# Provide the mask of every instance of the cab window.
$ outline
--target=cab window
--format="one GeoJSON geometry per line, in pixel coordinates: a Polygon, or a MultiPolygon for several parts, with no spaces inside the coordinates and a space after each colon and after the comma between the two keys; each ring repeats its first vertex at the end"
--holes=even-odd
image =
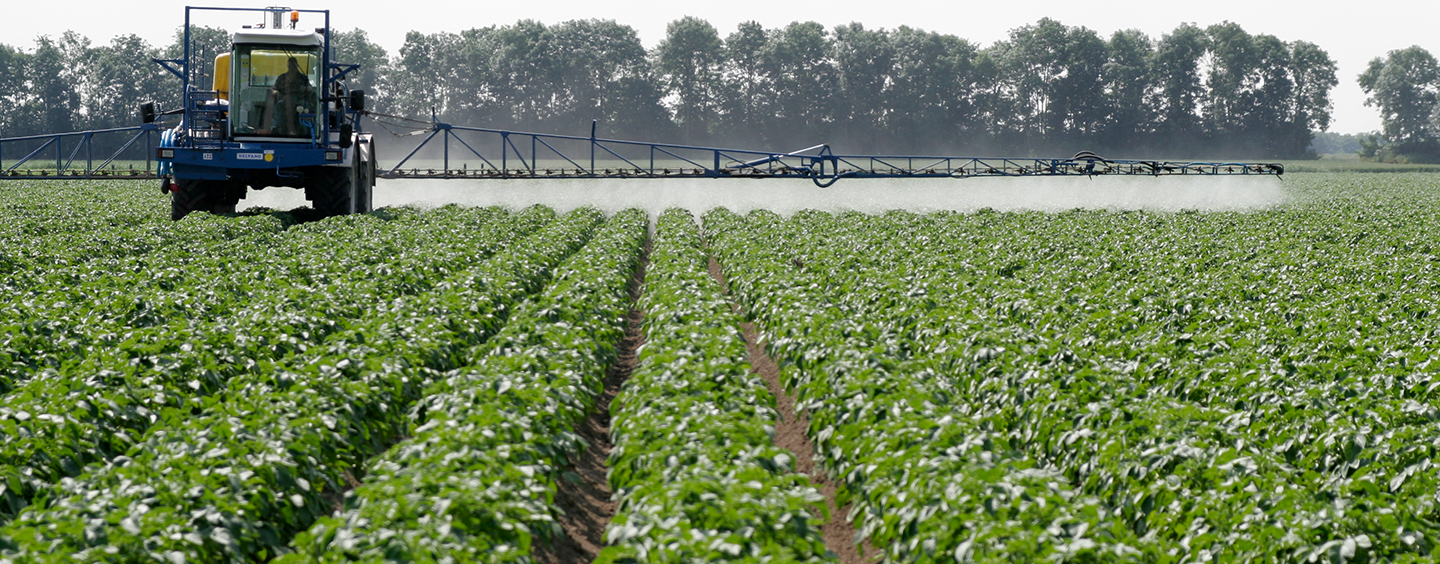
{"type": "Polygon", "coordinates": [[[314,118],[319,105],[320,75],[318,52],[314,49],[239,45],[232,60],[234,81],[231,88],[230,115],[232,134],[238,136],[291,138],[312,138],[319,133],[313,130],[318,123],[314,118]]]}

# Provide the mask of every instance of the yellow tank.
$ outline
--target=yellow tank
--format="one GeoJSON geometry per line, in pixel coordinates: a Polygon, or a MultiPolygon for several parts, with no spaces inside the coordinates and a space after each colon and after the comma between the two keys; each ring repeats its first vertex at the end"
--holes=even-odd
{"type": "Polygon", "coordinates": [[[257,51],[242,55],[238,71],[241,79],[247,81],[251,86],[268,85],[273,84],[276,77],[286,73],[288,67],[287,62],[289,58],[296,58],[302,73],[308,73],[315,63],[315,57],[309,54],[301,53],[291,53],[283,51],[261,51],[257,51]]]}
{"type": "Polygon", "coordinates": [[[239,72],[243,81],[247,81],[256,86],[266,86],[273,84],[275,77],[287,72],[287,58],[294,57],[298,59],[303,72],[307,72],[316,63],[316,57],[303,53],[256,53],[243,56],[238,69],[231,69],[232,54],[227,52],[219,55],[215,58],[213,73],[213,90],[217,91],[218,98],[229,101],[232,72],[239,72]]]}
{"type": "Polygon", "coordinates": [[[231,59],[231,54],[227,52],[221,54],[216,57],[212,73],[213,79],[213,90],[217,91],[218,98],[222,100],[228,100],[229,98],[231,67],[230,63],[231,59]]]}

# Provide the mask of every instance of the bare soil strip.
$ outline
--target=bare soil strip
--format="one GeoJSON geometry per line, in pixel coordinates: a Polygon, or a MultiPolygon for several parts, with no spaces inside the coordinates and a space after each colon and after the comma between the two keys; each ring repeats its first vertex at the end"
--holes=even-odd
{"type": "MultiPolygon", "coordinates": [[[[342,480],[345,486],[343,490],[331,492],[327,497],[328,506],[332,514],[336,514],[343,513],[344,507],[344,500],[347,494],[363,484],[355,475],[351,469],[346,469],[342,475],[342,480]]],[[[399,440],[386,445],[387,449],[399,440]]]]}
{"type": "MultiPolygon", "coordinates": [[[[554,544],[538,543],[534,546],[535,561],[541,564],[573,564],[593,561],[604,546],[603,535],[617,508],[608,483],[606,462],[612,447],[610,436],[610,405],[637,364],[636,350],[644,343],[643,321],[645,313],[634,307],[628,314],[626,335],[621,343],[615,363],[607,370],[604,388],[589,416],[575,431],[590,445],[575,463],[574,467],[557,482],[556,504],[564,513],[557,519],[566,535],[555,539],[554,544]]],[[[632,302],[638,300],[648,262],[651,244],[647,241],[640,265],[631,281],[630,294],[632,302]]]]}
{"type": "MultiPolygon", "coordinates": [[[[858,548],[854,543],[856,529],[847,518],[850,506],[837,507],[837,486],[824,471],[816,467],[814,460],[814,446],[807,434],[809,421],[805,413],[796,413],[794,397],[785,390],[780,381],[778,365],[766,352],[757,327],[753,323],[742,321],[741,326],[752,368],[766,383],[769,390],[775,397],[780,418],[775,427],[774,444],[794,453],[795,471],[807,475],[825,499],[830,518],[822,524],[822,532],[828,549],[838,555],[841,564],[860,564],[878,562],[883,554],[866,539],[858,548]]],[[[728,295],[729,289],[720,265],[712,256],[709,260],[709,272],[722,286],[728,295]]],[[[731,302],[736,311],[741,311],[740,304],[731,302]]]]}

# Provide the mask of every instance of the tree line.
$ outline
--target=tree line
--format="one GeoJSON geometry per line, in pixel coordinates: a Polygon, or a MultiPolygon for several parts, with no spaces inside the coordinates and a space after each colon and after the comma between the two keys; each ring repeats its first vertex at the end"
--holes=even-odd
{"type": "MultiPolygon", "coordinates": [[[[593,118],[602,136],[674,142],[785,149],[827,142],[840,152],[1046,154],[1091,150],[1119,157],[1303,158],[1311,154],[1312,132],[1326,130],[1331,120],[1330,90],[1337,84],[1335,62],[1315,44],[1249,33],[1233,22],[1204,27],[1184,23],[1158,39],[1131,29],[1108,36],[1046,18],[1011,31],[1006,39],[984,48],[959,37],[912,28],[869,29],[858,22],[830,28],[808,21],[770,29],[749,21],[725,35],[703,19],[688,17],[670,23],[659,46],[646,50],[634,28],[606,20],[576,20],[549,25],[529,20],[453,33],[409,33],[398,53],[389,54],[359,29],[335,34],[336,60],[363,65],[352,86],[366,89],[375,112],[428,120],[433,113],[454,124],[587,135],[593,118]]],[[[149,59],[180,56],[180,39],[157,48],[130,34],[98,46],[71,32],[57,39],[41,37],[30,51],[0,44],[0,136],[135,124],[139,100],[157,100],[162,107],[176,107],[178,82],[149,59]]],[[[228,49],[228,30],[196,28],[196,63],[228,49]]]]}
{"type": "Polygon", "coordinates": [[[1381,113],[1383,130],[1360,138],[1359,143],[1361,157],[1391,162],[1440,163],[1440,62],[1428,51],[1418,46],[1388,52],[1386,56],[1373,59],[1359,78],[1359,84],[1367,95],[1366,105],[1377,108],[1381,113]]]}

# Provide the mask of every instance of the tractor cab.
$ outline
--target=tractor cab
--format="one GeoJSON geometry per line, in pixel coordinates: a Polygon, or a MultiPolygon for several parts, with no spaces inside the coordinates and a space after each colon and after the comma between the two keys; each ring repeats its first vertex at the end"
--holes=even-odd
{"type": "Polygon", "coordinates": [[[288,30],[247,30],[234,34],[233,52],[217,58],[216,89],[222,99],[228,100],[230,137],[238,141],[309,141],[317,139],[320,131],[316,118],[321,109],[322,37],[317,33],[288,30]]]}

